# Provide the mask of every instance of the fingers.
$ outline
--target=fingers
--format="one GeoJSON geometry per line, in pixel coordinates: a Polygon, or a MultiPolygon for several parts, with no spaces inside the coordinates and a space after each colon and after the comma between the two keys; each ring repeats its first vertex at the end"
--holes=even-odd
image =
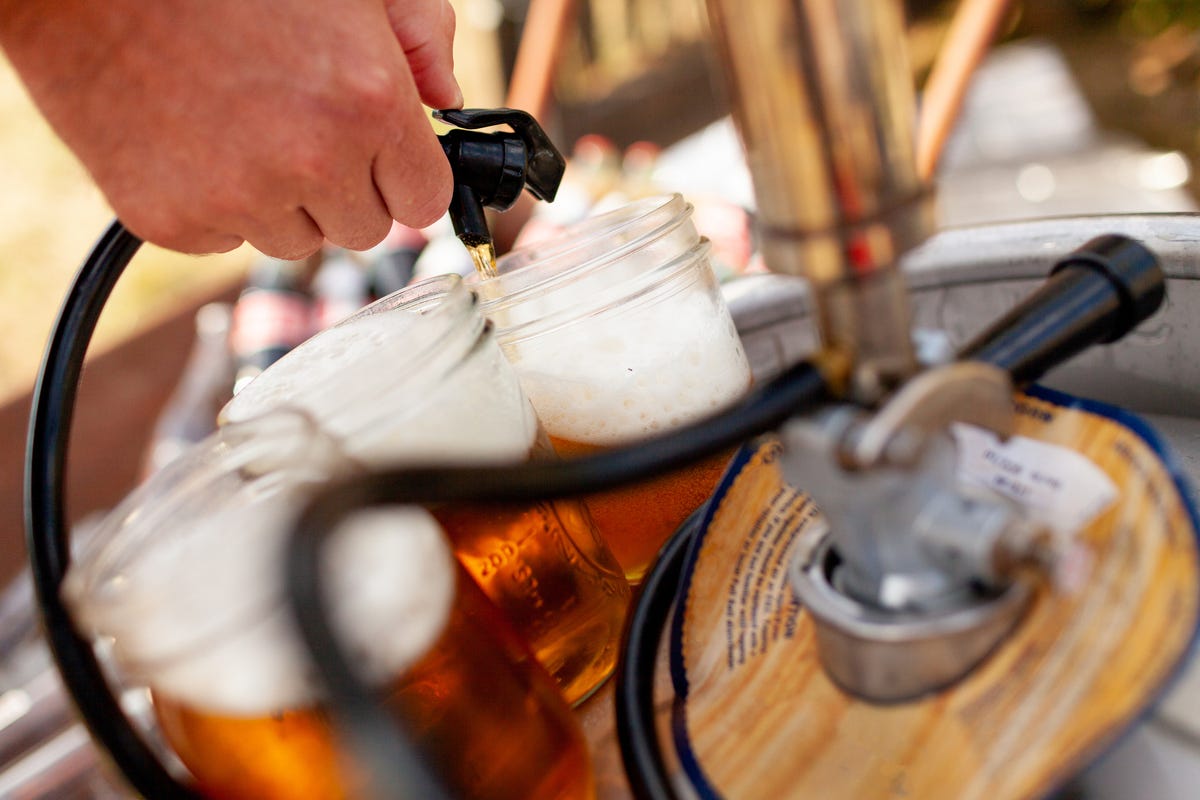
{"type": "Polygon", "coordinates": [[[340,190],[330,187],[309,196],[305,203],[305,210],[327,240],[335,245],[352,250],[367,250],[382,241],[391,229],[393,220],[388,208],[375,186],[370,163],[356,164],[352,171],[358,175],[352,184],[354,190],[340,190]]]}
{"type": "Polygon", "coordinates": [[[453,178],[448,161],[423,109],[415,97],[416,91],[413,81],[403,83],[401,94],[391,116],[392,123],[386,127],[388,135],[374,159],[372,170],[374,183],[392,218],[411,227],[426,227],[444,214],[450,203],[453,178]],[[404,92],[411,93],[412,97],[404,97],[404,92]]]}
{"type": "Polygon", "coordinates": [[[460,108],[463,103],[462,93],[453,73],[453,39],[455,28],[455,14],[448,0],[388,0],[386,5],[389,19],[394,33],[405,54],[421,99],[427,105],[434,108],[460,108]]]}
{"type": "Polygon", "coordinates": [[[211,230],[198,231],[192,230],[174,235],[161,235],[134,222],[121,218],[122,224],[132,233],[144,241],[178,252],[193,255],[205,255],[230,252],[244,244],[244,239],[235,235],[211,230]]]}
{"type": "MultiPolygon", "coordinates": [[[[445,0],[361,0],[330,5],[280,0],[290,24],[276,30],[274,5],[223,1],[227,19],[217,25],[207,11],[186,25],[156,5],[135,4],[145,30],[129,57],[113,61],[94,82],[58,81],[37,98],[130,230],[150,242],[187,253],[225,252],[247,241],[265,253],[283,258],[304,257],[328,242],[352,249],[366,249],[384,239],[393,220],[423,228],[443,214],[449,204],[453,177],[421,101],[440,108],[462,104],[452,70],[453,11],[445,0]]],[[[53,48],[40,41],[36,54],[52,53],[53,48]]]]}
{"type": "Polygon", "coordinates": [[[297,260],[307,257],[322,247],[325,239],[321,229],[304,208],[298,208],[272,217],[256,219],[251,227],[243,233],[245,240],[265,255],[287,260],[297,260]]]}
{"type": "Polygon", "coordinates": [[[127,204],[118,201],[113,203],[114,209],[123,225],[132,233],[144,241],[181,253],[200,255],[229,252],[242,245],[245,239],[233,233],[223,225],[216,229],[208,224],[185,221],[183,215],[175,214],[163,205],[152,206],[135,203],[127,204]]]}
{"type": "Polygon", "coordinates": [[[387,148],[379,154],[374,165],[375,184],[386,203],[392,217],[403,224],[416,228],[426,227],[437,221],[448,209],[452,190],[452,177],[449,164],[430,129],[428,138],[432,140],[436,152],[426,153],[424,147],[418,148],[399,143],[387,148]]]}
{"type": "Polygon", "coordinates": [[[267,195],[229,190],[216,200],[217,192],[196,191],[191,204],[177,205],[167,200],[156,204],[136,202],[130,204],[114,203],[114,209],[126,228],[145,241],[182,253],[199,254],[227,252],[247,242],[264,254],[288,260],[304,258],[319,249],[325,241],[320,228],[302,207],[277,205],[267,195]]]}

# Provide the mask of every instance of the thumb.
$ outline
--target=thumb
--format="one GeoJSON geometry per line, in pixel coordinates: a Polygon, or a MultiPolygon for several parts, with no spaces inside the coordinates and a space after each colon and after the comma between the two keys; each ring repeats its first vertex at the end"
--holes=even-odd
{"type": "Polygon", "coordinates": [[[386,9],[392,29],[406,57],[421,99],[427,105],[434,108],[460,108],[463,103],[462,93],[453,73],[453,39],[455,28],[455,14],[448,0],[386,0],[386,9]]]}

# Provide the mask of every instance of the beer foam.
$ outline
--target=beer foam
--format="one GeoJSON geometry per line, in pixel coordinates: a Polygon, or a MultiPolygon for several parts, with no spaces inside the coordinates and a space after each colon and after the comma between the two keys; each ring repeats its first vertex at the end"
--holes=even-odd
{"type": "Polygon", "coordinates": [[[348,455],[366,464],[481,462],[505,463],[525,459],[537,434],[536,416],[521,390],[513,369],[490,336],[479,339],[467,353],[430,353],[430,361],[415,363],[404,355],[438,343],[445,325],[424,321],[420,313],[393,310],[378,314],[357,316],[302,343],[241,390],[221,411],[222,423],[246,420],[281,407],[299,408],[309,414],[321,428],[339,439],[348,455]]]}
{"type": "Polygon", "coordinates": [[[334,417],[342,428],[350,423],[334,414],[349,393],[355,391],[359,383],[371,389],[379,372],[387,369],[390,360],[406,352],[431,345],[437,329],[420,325],[421,313],[395,310],[385,313],[359,316],[322,332],[302,343],[273,364],[235,395],[221,412],[222,423],[247,420],[284,405],[298,406],[318,417],[334,417]]]}
{"type": "MultiPolygon", "coordinates": [[[[252,717],[311,706],[320,700],[319,684],[283,601],[282,558],[290,523],[301,498],[293,489],[262,496],[245,496],[200,519],[181,521],[180,527],[164,533],[94,592],[70,598],[83,626],[111,643],[112,655],[128,676],[179,702],[207,713],[252,717]]],[[[326,587],[333,600],[333,620],[352,659],[370,681],[397,675],[426,653],[444,629],[454,599],[456,574],[453,557],[439,526],[427,512],[413,507],[357,514],[341,528],[327,549],[326,587]]]]}
{"type": "Polygon", "coordinates": [[[520,374],[521,383],[549,435],[581,443],[611,446],[661,433],[710,414],[737,400],[750,385],[750,371],[742,345],[728,314],[714,315],[710,300],[701,292],[673,297],[668,305],[634,305],[623,311],[579,319],[552,331],[505,347],[520,374]]]}

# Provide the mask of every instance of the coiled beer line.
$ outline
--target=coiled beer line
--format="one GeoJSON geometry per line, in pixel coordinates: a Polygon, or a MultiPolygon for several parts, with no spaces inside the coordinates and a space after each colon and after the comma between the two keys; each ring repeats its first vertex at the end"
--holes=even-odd
{"type": "Polygon", "coordinates": [[[201,800],[199,794],[175,780],[130,724],[108,685],[89,643],[79,636],[59,593],[71,557],[64,508],[65,465],[79,379],[86,351],[103,307],[118,278],[142,243],[119,222],[114,222],[97,243],[69,289],[51,335],[35,387],[26,456],[25,489],[26,532],[32,578],[50,651],[81,715],[94,737],[103,744],[133,787],[146,798],[201,800]]]}
{"type": "MultiPolygon", "coordinates": [[[[32,580],[47,642],[65,685],[91,734],[106,749],[131,786],[147,800],[205,800],[199,793],[175,779],[130,723],[107,681],[90,643],[79,635],[59,593],[70,562],[69,537],[64,510],[66,458],[79,380],[86,352],[101,313],[120,275],[143,243],[115,220],[93,249],[71,285],[53,329],[34,390],[25,463],[25,521],[32,580]]],[[[450,800],[411,744],[391,723],[385,728],[365,732],[360,727],[354,740],[376,741],[387,748],[391,794],[399,790],[432,800],[450,800]]]]}

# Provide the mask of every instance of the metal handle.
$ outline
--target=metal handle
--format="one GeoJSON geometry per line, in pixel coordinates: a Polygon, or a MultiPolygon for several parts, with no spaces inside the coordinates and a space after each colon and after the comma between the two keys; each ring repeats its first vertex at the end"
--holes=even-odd
{"type": "Polygon", "coordinates": [[[1029,383],[1093,344],[1115,342],[1157,311],[1165,296],[1165,276],[1154,254],[1134,239],[1118,235],[1104,235],[1091,240],[1056,264],[1045,284],[963,348],[958,357],[990,363],[1008,371],[1016,384],[1029,383]]]}

